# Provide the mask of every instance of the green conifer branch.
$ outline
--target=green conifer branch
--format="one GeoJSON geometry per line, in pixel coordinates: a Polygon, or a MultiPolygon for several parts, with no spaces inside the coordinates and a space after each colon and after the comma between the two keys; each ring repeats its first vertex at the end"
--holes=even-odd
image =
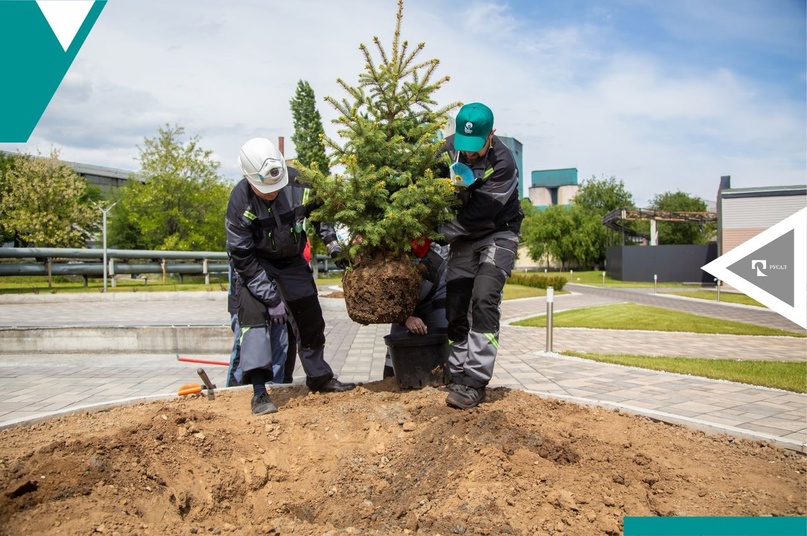
{"type": "Polygon", "coordinates": [[[435,175],[436,155],[442,143],[441,132],[449,113],[458,103],[439,107],[433,95],[451,78],[447,76],[436,78],[436,70],[440,63],[438,59],[417,61],[426,44],[422,43],[411,49],[407,41],[401,39],[403,0],[399,0],[392,46],[388,51],[377,37],[373,38],[375,57],[363,43],[359,48],[365,58],[365,67],[354,87],[340,78],[336,81],[348,96],[338,99],[328,96],[324,99],[339,113],[333,123],[337,125],[338,140],[325,137],[325,145],[330,152],[331,167],[338,171],[331,175],[318,169],[300,169],[314,185],[314,201],[321,205],[311,217],[344,225],[349,231],[348,256],[352,259],[358,256],[372,257],[379,252],[402,254],[410,249],[412,240],[426,236],[438,238],[437,225],[452,218],[457,197],[450,179],[435,175]]]}

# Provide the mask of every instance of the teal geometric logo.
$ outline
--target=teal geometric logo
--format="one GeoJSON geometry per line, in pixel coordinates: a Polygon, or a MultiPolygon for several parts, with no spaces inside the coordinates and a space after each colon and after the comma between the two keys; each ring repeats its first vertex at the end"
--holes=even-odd
{"type": "Polygon", "coordinates": [[[0,0],[0,49],[3,59],[0,69],[0,143],[26,143],[29,138],[105,5],[107,0],[0,0]]]}
{"type": "Polygon", "coordinates": [[[807,532],[807,518],[803,517],[625,517],[623,521],[624,529],[624,536],[805,536],[807,532]]]}

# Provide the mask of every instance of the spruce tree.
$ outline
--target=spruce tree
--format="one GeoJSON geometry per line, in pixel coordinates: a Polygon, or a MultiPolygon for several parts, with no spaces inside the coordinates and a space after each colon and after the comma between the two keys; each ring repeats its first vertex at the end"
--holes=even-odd
{"type": "Polygon", "coordinates": [[[376,258],[380,252],[387,256],[401,256],[410,250],[412,240],[424,237],[438,238],[437,226],[451,218],[456,197],[451,180],[434,174],[437,153],[442,143],[441,132],[449,112],[457,103],[439,107],[432,95],[449,80],[449,76],[435,77],[439,59],[418,60],[426,44],[421,43],[412,48],[401,36],[403,0],[399,0],[395,29],[391,47],[388,51],[377,36],[373,38],[377,59],[365,43],[358,46],[365,59],[365,69],[359,76],[357,86],[348,85],[341,77],[336,81],[348,95],[340,100],[329,96],[324,99],[340,113],[335,120],[341,141],[326,137],[325,144],[331,151],[331,166],[342,171],[331,176],[325,171],[311,167],[302,170],[313,184],[314,198],[323,205],[312,214],[313,218],[342,224],[349,230],[348,257],[353,263],[360,258],[376,258]]]}

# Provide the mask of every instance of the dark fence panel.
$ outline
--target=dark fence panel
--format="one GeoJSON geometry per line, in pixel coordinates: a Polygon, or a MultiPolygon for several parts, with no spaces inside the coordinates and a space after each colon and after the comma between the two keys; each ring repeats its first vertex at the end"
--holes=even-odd
{"type": "Polygon", "coordinates": [[[658,282],[680,282],[714,284],[714,277],[700,268],[717,258],[717,243],[713,242],[706,245],[668,245],[646,246],[614,246],[607,249],[606,258],[607,274],[614,279],[625,281],[634,281],[653,282],[656,275],[658,282]]]}

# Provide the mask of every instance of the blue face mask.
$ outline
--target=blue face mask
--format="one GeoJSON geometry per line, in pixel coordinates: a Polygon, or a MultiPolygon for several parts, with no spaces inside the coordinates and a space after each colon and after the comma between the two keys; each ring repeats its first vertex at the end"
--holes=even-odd
{"type": "Polygon", "coordinates": [[[468,187],[475,181],[474,173],[470,167],[460,162],[455,162],[450,167],[450,177],[456,186],[468,187]]]}

